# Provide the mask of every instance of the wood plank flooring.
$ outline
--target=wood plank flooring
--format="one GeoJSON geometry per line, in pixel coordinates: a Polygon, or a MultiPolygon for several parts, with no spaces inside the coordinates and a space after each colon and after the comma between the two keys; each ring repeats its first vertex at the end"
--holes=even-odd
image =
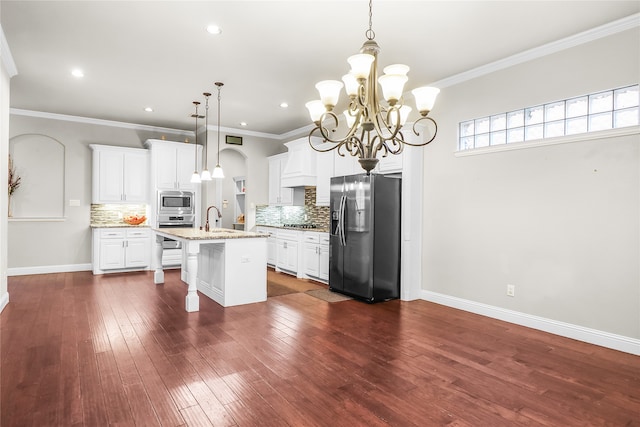
{"type": "Polygon", "coordinates": [[[269,298],[267,302],[225,309],[201,295],[199,313],[184,312],[185,285],[180,281],[179,271],[166,271],[164,285],[154,285],[151,272],[94,276],[89,272],[9,277],[10,303],[0,316],[1,348],[1,426],[377,426],[640,426],[640,358],[422,301],[407,302],[397,301],[369,305],[353,300],[330,304],[301,292],[269,298]]]}

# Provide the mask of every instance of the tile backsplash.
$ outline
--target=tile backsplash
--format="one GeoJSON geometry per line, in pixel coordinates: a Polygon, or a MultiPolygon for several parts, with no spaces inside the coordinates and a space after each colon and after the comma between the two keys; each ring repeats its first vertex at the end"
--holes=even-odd
{"type": "Polygon", "coordinates": [[[90,222],[93,226],[121,224],[124,224],[123,217],[129,215],[147,215],[147,205],[143,204],[139,205],[135,204],[92,204],[91,207],[90,218],[90,222]]]}
{"type": "Polygon", "coordinates": [[[327,228],[329,225],[329,220],[330,214],[329,207],[323,206],[319,207],[315,205],[316,195],[316,187],[305,187],[305,206],[278,206],[260,205],[256,207],[256,225],[264,225],[279,226],[283,224],[305,224],[309,223],[314,224],[319,228],[327,228]]]}

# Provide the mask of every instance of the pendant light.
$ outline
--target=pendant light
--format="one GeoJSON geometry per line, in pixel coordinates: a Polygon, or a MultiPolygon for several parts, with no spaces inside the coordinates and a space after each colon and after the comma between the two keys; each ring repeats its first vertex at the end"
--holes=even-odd
{"type": "Polygon", "coordinates": [[[202,93],[205,97],[205,142],[203,146],[204,167],[200,177],[202,181],[212,181],[212,176],[208,169],[208,121],[209,99],[211,93],[202,93]]]}
{"type": "Polygon", "coordinates": [[[216,87],[217,85],[218,95],[217,99],[218,103],[218,112],[217,135],[217,163],[214,169],[212,177],[216,179],[220,179],[224,178],[224,174],[223,170],[220,165],[220,110],[221,96],[220,94],[223,83],[221,82],[215,82],[216,87]]]}
{"type": "Polygon", "coordinates": [[[197,170],[198,168],[198,153],[197,149],[198,145],[197,140],[198,140],[197,135],[197,122],[199,117],[198,112],[198,107],[201,102],[195,101],[193,103],[195,106],[195,114],[190,117],[195,117],[195,136],[194,159],[194,167],[195,169],[190,181],[192,183],[200,183],[201,179],[199,174],[197,170]]]}

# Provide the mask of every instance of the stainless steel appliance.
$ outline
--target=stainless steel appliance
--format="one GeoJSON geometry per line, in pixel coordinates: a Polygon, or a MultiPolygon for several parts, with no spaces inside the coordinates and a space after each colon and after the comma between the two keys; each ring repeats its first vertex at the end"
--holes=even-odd
{"type": "Polygon", "coordinates": [[[158,215],[194,215],[195,203],[195,197],[194,192],[169,190],[158,191],[158,196],[157,211],[158,215]]]}
{"type": "Polygon", "coordinates": [[[369,175],[363,174],[341,177],[335,177],[331,179],[330,213],[331,217],[329,286],[331,290],[371,302],[382,301],[399,297],[400,287],[400,251],[401,193],[401,178],[373,174],[369,175]]]}
{"type": "MultiPolygon", "coordinates": [[[[195,196],[193,192],[160,190],[158,193],[157,216],[157,228],[193,228],[195,225],[195,196]]],[[[164,237],[163,246],[164,249],[180,249],[182,245],[178,241],[164,237]]]]}

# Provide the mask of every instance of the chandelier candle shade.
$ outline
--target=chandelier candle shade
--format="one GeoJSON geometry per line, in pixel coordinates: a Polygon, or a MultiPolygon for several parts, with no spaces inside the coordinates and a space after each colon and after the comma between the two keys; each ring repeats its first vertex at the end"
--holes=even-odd
{"type": "Polygon", "coordinates": [[[412,143],[406,141],[402,133],[402,128],[413,108],[403,104],[403,96],[404,86],[408,80],[407,74],[410,68],[402,64],[389,65],[383,69],[383,75],[378,78],[378,63],[377,58],[380,48],[374,39],[375,35],[372,29],[372,0],[369,0],[369,29],[364,33],[367,39],[363,45],[359,54],[347,58],[352,70],[342,77],[342,82],[335,80],[325,80],[315,84],[321,99],[309,102],[305,105],[315,126],[309,134],[309,143],[314,150],[321,152],[337,149],[339,155],[344,156],[344,151],[359,158],[359,163],[368,174],[375,168],[378,162],[377,154],[382,151],[382,158],[390,154],[400,154],[405,145],[416,146],[424,146],[433,141],[437,133],[437,123],[428,115],[440,90],[434,87],[422,87],[411,91],[421,117],[413,123],[413,132],[419,136],[416,126],[420,122],[429,121],[434,125],[434,131],[432,137],[424,142],[412,143]],[[339,124],[338,115],[333,111],[338,103],[340,92],[343,86],[350,100],[348,109],[343,112],[348,129],[347,133],[341,138],[332,137],[339,124]],[[322,143],[314,145],[311,137],[319,135],[323,139],[322,143]],[[382,93],[382,98],[379,93],[378,83],[382,93]],[[386,103],[380,102],[383,97],[386,103]]]}
{"type": "Polygon", "coordinates": [[[194,163],[195,169],[190,181],[192,183],[201,183],[201,178],[198,172],[198,149],[197,151],[198,143],[198,139],[197,134],[198,130],[197,128],[198,118],[204,118],[198,115],[198,107],[201,102],[195,101],[193,103],[195,106],[195,113],[190,117],[195,117],[195,139],[194,156],[195,158],[194,163]]]}
{"type": "Polygon", "coordinates": [[[200,176],[201,181],[212,181],[212,176],[208,169],[208,121],[209,99],[211,93],[206,93],[206,92],[202,94],[205,96],[205,141],[203,149],[204,167],[202,172],[200,176]]]}
{"type": "Polygon", "coordinates": [[[224,178],[224,174],[223,170],[220,165],[220,112],[221,98],[220,91],[221,93],[221,88],[224,84],[221,82],[214,82],[217,87],[218,93],[217,99],[218,103],[218,112],[217,135],[217,163],[214,169],[212,177],[216,179],[220,179],[224,178]]]}

